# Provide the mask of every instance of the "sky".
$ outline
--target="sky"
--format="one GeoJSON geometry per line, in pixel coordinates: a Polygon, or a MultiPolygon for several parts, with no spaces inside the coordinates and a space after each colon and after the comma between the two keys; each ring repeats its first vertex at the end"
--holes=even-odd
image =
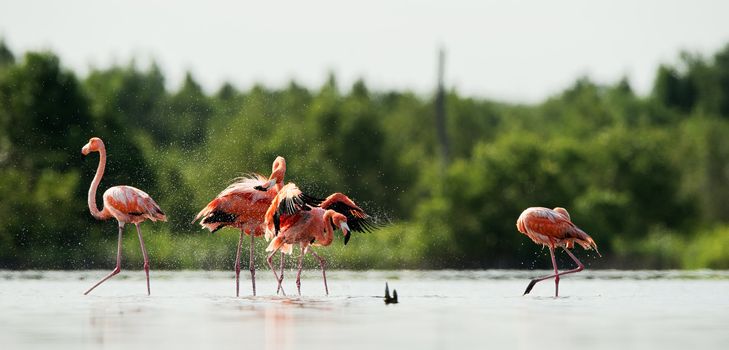
{"type": "Polygon", "coordinates": [[[657,66],[662,63],[676,64],[681,49],[709,56],[729,43],[729,1],[694,0],[600,1],[559,0],[543,1],[450,0],[446,1],[374,0],[354,2],[337,0],[201,1],[0,0],[0,35],[16,55],[29,50],[52,50],[60,56],[63,64],[84,76],[93,68],[106,68],[113,64],[127,64],[133,59],[142,69],[154,61],[162,68],[170,88],[177,88],[188,70],[211,93],[227,80],[240,89],[246,89],[257,83],[280,88],[293,80],[312,88],[319,87],[333,71],[341,88],[347,89],[360,77],[374,90],[412,90],[420,94],[432,94],[436,83],[437,52],[442,46],[446,51],[446,86],[468,96],[527,103],[540,101],[570,86],[577,78],[585,76],[600,83],[613,83],[626,76],[637,93],[649,94],[657,66]]]}

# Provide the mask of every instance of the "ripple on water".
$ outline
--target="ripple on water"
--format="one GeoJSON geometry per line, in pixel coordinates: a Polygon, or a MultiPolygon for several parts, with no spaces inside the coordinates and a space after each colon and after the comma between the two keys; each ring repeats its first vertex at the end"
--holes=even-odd
{"type": "MultiPolygon", "coordinates": [[[[413,279],[425,281],[432,280],[498,280],[527,279],[542,275],[550,274],[551,270],[397,270],[370,270],[364,271],[337,270],[326,272],[329,280],[388,280],[413,279]]],[[[729,280],[729,270],[595,270],[589,269],[569,277],[579,279],[612,280],[616,279],[639,280],[665,279],[670,280],[729,280]]],[[[100,270],[76,271],[36,270],[19,271],[7,270],[0,270],[0,279],[9,280],[85,280],[94,281],[106,275],[110,271],[100,270]]],[[[227,279],[234,275],[232,271],[195,271],[191,270],[175,271],[152,271],[155,280],[214,280],[227,279]]],[[[137,280],[144,279],[144,275],[140,274],[141,270],[124,270],[113,279],[119,280],[128,279],[137,280]]],[[[273,278],[267,274],[257,275],[257,279],[268,280],[273,278]]],[[[314,276],[319,272],[315,270],[304,271],[304,275],[314,276]]]]}

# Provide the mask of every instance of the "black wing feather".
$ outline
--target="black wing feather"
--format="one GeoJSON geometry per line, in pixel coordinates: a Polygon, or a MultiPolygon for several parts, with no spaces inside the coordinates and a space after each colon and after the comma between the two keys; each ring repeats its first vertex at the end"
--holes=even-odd
{"type": "Polygon", "coordinates": [[[277,209],[277,213],[281,215],[293,215],[302,210],[311,210],[311,207],[316,207],[320,205],[323,199],[316,198],[305,194],[306,193],[302,193],[297,196],[290,198],[286,198],[281,201],[277,209]]]}
{"type": "Polygon", "coordinates": [[[214,211],[209,215],[207,217],[203,219],[203,223],[219,223],[217,222],[229,223],[235,221],[237,215],[217,210],[219,211],[214,211]]]}
{"type": "Polygon", "coordinates": [[[273,218],[275,230],[275,236],[278,236],[278,234],[280,231],[280,215],[277,210],[277,212],[273,214],[275,215],[274,216],[273,218]]]}
{"type": "Polygon", "coordinates": [[[343,215],[347,218],[347,223],[351,231],[359,232],[363,233],[370,232],[376,229],[380,226],[375,218],[356,208],[348,206],[348,205],[342,202],[334,202],[326,209],[331,209],[343,215]]]}

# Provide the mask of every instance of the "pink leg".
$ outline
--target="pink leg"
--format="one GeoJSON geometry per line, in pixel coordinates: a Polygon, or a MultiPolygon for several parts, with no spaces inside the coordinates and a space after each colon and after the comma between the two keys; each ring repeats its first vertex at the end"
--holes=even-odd
{"type": "Polygon", "coordinates": [[[301,252],[299,259],[297,275],[296,279],[296,283],[299,296],[301,295],[300,287],[301,285],[300,278],[303,266],[303,260],[304,256],[306,253],[306,249],[302,247],[301,252]]]}
{"type": "Polygon", "coordinates": [[[551,258],[554,270],[555,282],[555,298],[558,297],[559,283],[560,277],[553,248],[550,248],[550,250],[551,258]]]}
{"type": "Polygon", "coordinates": [[[285,255],[283,251],[281,251],[280,254],[280,277],[278,282],[279,286],[277,290],[277,295],[281,289],[283,278],[284,280],[284,261],[285,255]]]}
{"type": "Polygon", "coordinates": [[[109,274],[94,285],[85,292],[84,295],[88,294],[94,289],[101,284],[107,280],[120,272],[121,259],[122,245],[122,237],[124,224],[120,222],[119,225],[118,242],[117,261],[115,269],[109,274]]]}
{"type": "Polygon", "coordinates": [[[326,261],[317,254],[312,249],[311,253],[319,260],[320,266],[322,270],[323,280],[324,282],[326,295],[328,296],[328,288],[327,283],[325,269],[326,271],[326,261]]]}
{"type": "Polygon", "coordinates": [[[573,273],[581,271],[584,269],[584,265],[577,259],[571,251],[563,247],[565,251],[572,259],[578,266],[578,267],[572,270],[565,272],[562,273],[562,275],[570,273],[573,273]]]}
{"type": "Polygon", "coordinates": [[[558,289],[559,277],[564,275],[578,272],[583,270],[584,266],[568,249],[563,247],[565,251],[573,260],[578,266],[577,268],[560,273],[557,272],[556,260],[554,254],[554,248],[550,246],[550,252],[555,271],[555,274],[533,279],[528,286],[524,294],[525,295],[529,293],[536,283],[551,278],[555,278],[556,289],[555,292],[555,296],[558,296],[558,289]]]}
{"type": "Polygon", "coordinates": [[[144,267],[146,275],[147,287],[148,295],[150,295],[151,294],[150,289],[150,285],[149,272],[150,266],[147,251],[144,243],[143,238],[139,224],[138,222],[137,224],[135,224],[137,231],[143,256],[144,262],[144,267]]]}
{"type": "Polygon", "coordinates": [[[234,267],[235,274],[236,292],[236,297],[240,296],[239,295],[239,290],[240,268],[240,260],[242,243],[244,232],[242,229],[240,232],[239,241],[237,246],[237,250],[236,255],[234,267]]]}
{"type": "Polygon", "coordinates": [[[249,233],[251,237],[250,247],[249,258],[249,267],[251,274],[252,287],[253,291],[253,296],[256,296],[255,274],[254,251],[254,234],[253,232],[249,232],[249,233]]]}
{"type": "Polygon", "coordinates": [[[272,271],[274,275],[276,280],[279,282],[277,288],[277,293],[279,289],[284,296],[286,295],[281,284],[281,281],[278,276],[272,262],[273,255],[275,254],[278,249],[272,252],[267,256],[266,260],[268,265],[272,271]]]}

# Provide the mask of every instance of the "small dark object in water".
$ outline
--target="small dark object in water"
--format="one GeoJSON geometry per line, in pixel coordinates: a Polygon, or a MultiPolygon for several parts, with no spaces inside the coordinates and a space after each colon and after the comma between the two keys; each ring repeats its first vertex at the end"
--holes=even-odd
{"type": "Polygon", "coordinates": [[[398,303],[398,297],[397,292],[394,288],[393,290],[393,294],[394,295],[390,296],[388,283],[386,282],[385,294],[384,299],[385,304],[394,304],[398,303]]]}

